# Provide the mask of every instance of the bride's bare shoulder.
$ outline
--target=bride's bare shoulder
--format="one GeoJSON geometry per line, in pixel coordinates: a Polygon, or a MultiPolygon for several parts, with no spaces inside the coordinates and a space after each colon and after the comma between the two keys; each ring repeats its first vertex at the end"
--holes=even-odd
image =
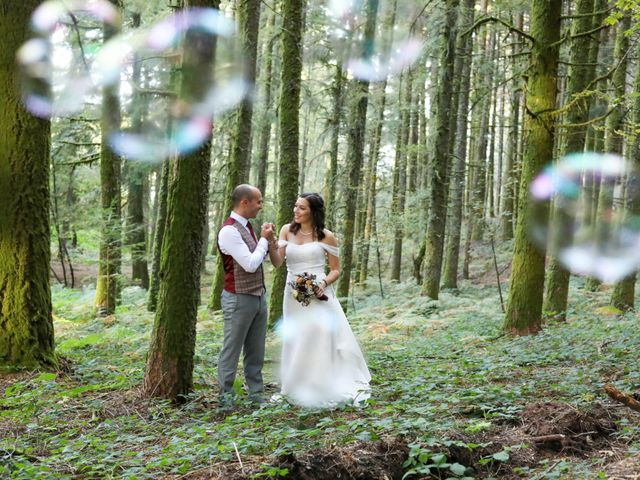
{"type": "Polygon", "coordinates": [[[334,233],[327,229],[324,229],[323,232],[325,236],[323,240],[323,242],[324,242],[332,246],[338,246],[338,243],[334,233]]]}
{"type": "Polygon", "coordinates": [[[282,226],[280,231],[279,238],[282,239],[286,240],[288,239],[289,231],[289,224],[286,224],[282,226]]]}

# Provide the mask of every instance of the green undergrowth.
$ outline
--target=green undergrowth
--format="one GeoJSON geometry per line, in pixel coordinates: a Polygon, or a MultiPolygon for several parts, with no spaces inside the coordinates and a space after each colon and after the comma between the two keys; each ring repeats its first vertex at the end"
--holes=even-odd
{"type": "MultiPolygon", "coordinates": [[[[117,315],[103,319],[93,318],[91,290],[53,289],[57,351],[67,362],[66,372],[31,372],[1,380],[0,393],[0,478],[177,478],[195,471],[214,472],[241,460],[254,468],[248,478],[287,477],[288,469],[279,467],[279,457],[320,448],[337,448],[389,438],[402,437],[411,446],[404,467],[407,479],[439,471],[437,478],[481,478],[472,470],[448,460],[439,448],[459,433],[468,436],[503,429],[516,424],[524,405],[538,401],[564,402],[583,410],[607,401],[602,387],[608,382],[624,391],[634,391],[640,383],[638,319],[634,313],[618,316],[598,307],[606,306],[609,292],[584,292],[577,281],[571,288],[572,306],[567,323],[548,323],[539,335],[515,338],[502,335],[503,317],[495,284],[463,283],[457,292],[443,292],[438,302],[423,298],[414,283],[385,284],[385,298],[381,298],[377,281],[363,287],[358,287],[349,308],[349,319],[365,353],[373,378],[373,396],[365,408],[344,407],[332,410],[299,409],[286,403],[270,403],[256,409],[243,399],[231,414],[218,413],[215,382],[217,355],[221,346],[222,317],[200,308],[193,395],[189,403],[177,408],[164,401],[145,399],[140,390],[153,316],[145,309],[145,292],[137,288],[126,288],[117,315]]],[[[564,457],[557,461],[542,460],[536,465],[510,471],[524,478],[605,478],[605,459],[564,457]]],[[[628,447],[624,454],[636,454],[640,448],[639,418],[631,413],[618,420],[617,440],[628,447]]],[[[269,394],[277,392],[278,334],[269,333],[266,375],[269,394]]],[[[512,450],[531,447],[521,444],[503,446],[485,461],[508,464],[512,450]]]]}

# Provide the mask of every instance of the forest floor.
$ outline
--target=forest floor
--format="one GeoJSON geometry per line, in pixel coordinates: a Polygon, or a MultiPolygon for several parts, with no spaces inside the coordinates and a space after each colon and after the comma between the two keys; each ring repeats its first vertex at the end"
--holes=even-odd
{"type": "MultiPolygon", "coordinates": [[[[254,407],[242,395],[234,412],[219,412],[215,376],[222,329],[221,315],[200,307],[194,377],[195,391],[187,403],[179,407],[143,396],[141,386],[153,317],[145,308],[146,292],[136,287],[125,288],[115,316],[95,319],[92,304],[94,288],[90,283],[76,290],[53,286],[56,349],[63,360],[57,372],[4,372],[0,377],[0,478],[248,479],[253,478],[333,479],[443,479],[447,478],[546,479],[640,479],[640,414],[609,399],[603,388],[606,383],[632,395],[640,385],[640,339],[637,313],[622,314],[608,306],[609,287],[592,293],[583,289],[581,279],[572,280],[568,322],[548,322],[540,335],[514,338],[502,334],[503,318],[489,246],[480,244],[475,248],[470,281],[461,281],[458,291],[444,291],[438,301],[423,298],[415,282],[385,283],[383,299],[376,279],[354,291],[347,314],[371,368],[373,396],[364,408],[300,409],[282,401],[254,407]]],[[[279,339],[276,331],[269,333],[266,372],[268,394],[277,393],[279,339]]],[[[498,246],[498,262],[503,282],[508,274],[509,243],[498,246]]],[[[203,304],[208,297],[211,277],[203,278],[203,304]]],[[[505,301],[507,284],[501,284],[505,301]]]]}

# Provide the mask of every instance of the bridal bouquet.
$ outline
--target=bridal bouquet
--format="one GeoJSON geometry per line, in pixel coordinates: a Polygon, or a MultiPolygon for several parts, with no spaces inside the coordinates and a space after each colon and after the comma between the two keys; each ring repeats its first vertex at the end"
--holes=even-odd
{"type": "Polygon", "coordinates": [[[323,301],[327,301],[328,297],[324,294],[320,297],[316,297],[315,293],[320,283],[316,279],[316,275],[305,272],[296,276],[296,279],[287,283],[292,287],[292,294],[295,299],[304,306],[308,306],[312,297],[323,301]]]}

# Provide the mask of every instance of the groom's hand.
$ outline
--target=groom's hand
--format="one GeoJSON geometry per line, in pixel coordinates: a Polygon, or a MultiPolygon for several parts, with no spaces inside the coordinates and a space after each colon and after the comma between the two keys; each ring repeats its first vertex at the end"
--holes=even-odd
{"type": "Polygon", "coordinates": [[[261,229],[261,237],[263,237],[269,241],[273,239],[274,234],[273,229],[269,223],[263,223],[261,229]]]}

